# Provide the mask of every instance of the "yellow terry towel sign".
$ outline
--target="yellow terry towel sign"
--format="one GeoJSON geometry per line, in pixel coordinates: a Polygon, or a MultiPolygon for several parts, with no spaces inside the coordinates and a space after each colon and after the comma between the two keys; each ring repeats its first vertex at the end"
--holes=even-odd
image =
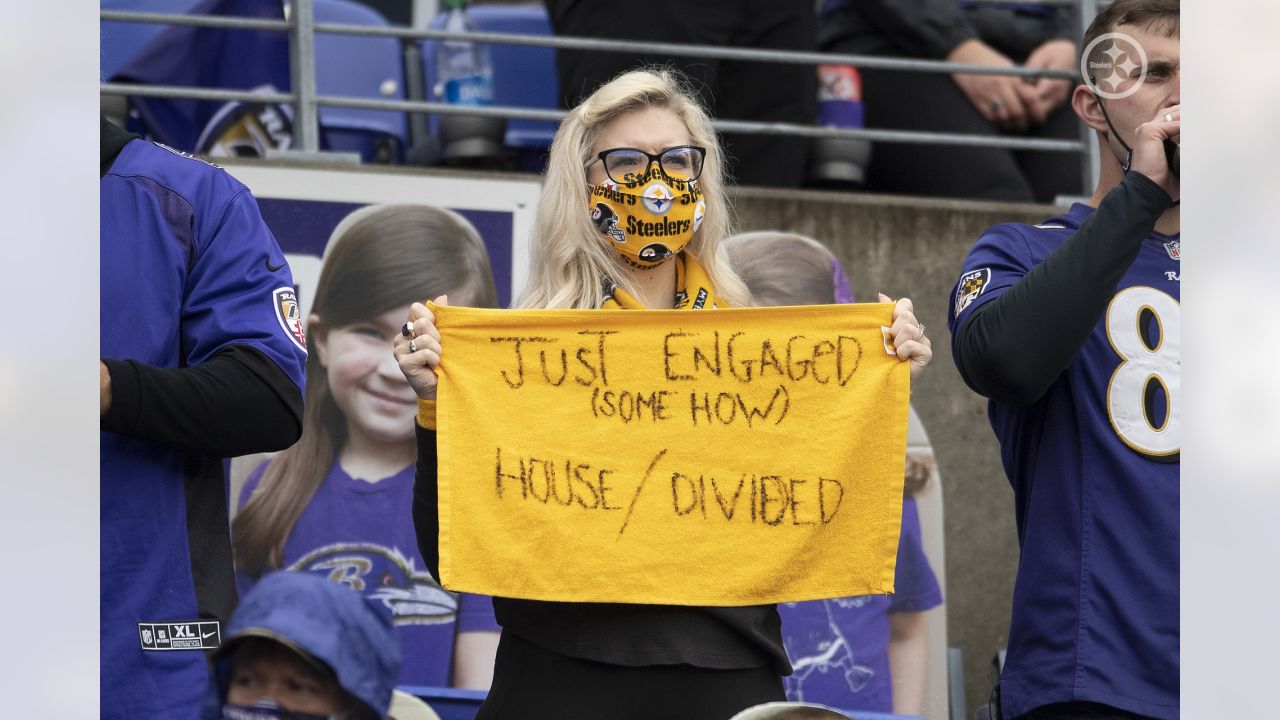
{"type": "Polygon", "coordinates": [[[900,520],[909,393],[909,369],[885,347],[892,306],[886,303],[793,308],[723,309],[712,311],[512,311],[435,307],[443,351],[437,407],[441,576],[450,590],[538,600],[730,606],[892,592],[900,520]]]}

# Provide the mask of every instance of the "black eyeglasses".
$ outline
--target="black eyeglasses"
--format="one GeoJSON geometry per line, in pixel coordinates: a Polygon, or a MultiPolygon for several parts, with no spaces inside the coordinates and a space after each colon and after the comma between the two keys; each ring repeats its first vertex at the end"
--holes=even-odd
{"type": "Polygon", "coordinates": [[[658,154],[652,154],[636,148],[614,148],[601,151],[586,167],[597,161],[602,161],[608,177],[616,183],[629,184],[634,182],[645,174],[653,163],[658,163],[661,172],[670,178],[683,181],[694,181],[701,175],[706,150],[702,147],[689,145],[669,148],[658,154]]]}

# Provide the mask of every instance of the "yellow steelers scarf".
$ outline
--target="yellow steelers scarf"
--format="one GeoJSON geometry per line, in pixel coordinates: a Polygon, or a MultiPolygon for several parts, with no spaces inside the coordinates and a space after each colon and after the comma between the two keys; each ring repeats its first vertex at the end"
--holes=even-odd
{"type": "MultiPolygon", "coordinates": [[[[695,257],[688,253],[681,253],[675,257],[676,269],[676,292],[674,309],[714,309],[718,307],[709,278],[705,270],[695,257]]],[[[619,287],[610,280],[606,278],[602,309],[614,309],[643,310],[647,308],[631,294],[619,287]]]]}

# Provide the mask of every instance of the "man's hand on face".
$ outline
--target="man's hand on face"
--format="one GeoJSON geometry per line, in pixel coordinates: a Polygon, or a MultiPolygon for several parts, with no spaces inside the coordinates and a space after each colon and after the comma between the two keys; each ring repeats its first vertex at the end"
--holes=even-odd
{"type": "Polygon", "coordinates": [[[1175,200],[1179,198],[1179,180],[1169,169],[1164,144],[1165,140],[1180,137],[1180,104],[1160,109],[1154,118],[1138,127],[1132,144],[1133,152],[1130,169],[1143,174],[1166,190],[1175,200]]]}

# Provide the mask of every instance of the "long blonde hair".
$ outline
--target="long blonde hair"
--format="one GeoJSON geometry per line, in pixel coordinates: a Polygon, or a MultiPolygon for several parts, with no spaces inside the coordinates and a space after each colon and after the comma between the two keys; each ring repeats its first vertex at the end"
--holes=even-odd
{"type": "Polygon", "coordinates": [[[600,87],[567,115],[561,123],[550,148],[548,167],[531,238],[532,258],[528,285],[515,305],[520,308],[599,308],[606,276],[634,295],[638,294],[621,259],[606,246],[588,218],[586,169],[601,127],[627,112],[655,107],[673,111],[686,126],[694,143],[707,149],[699,184],[708,205],[703,222],[687,248],[705,267],[717,297],[732,306],[749,305],[748,291],[729,265],[720,243],[730,231],[732,213],[725,191],[722,151],[709,117],[683,79],[673,69],[653,68],[627,72],[600,87]]]}

